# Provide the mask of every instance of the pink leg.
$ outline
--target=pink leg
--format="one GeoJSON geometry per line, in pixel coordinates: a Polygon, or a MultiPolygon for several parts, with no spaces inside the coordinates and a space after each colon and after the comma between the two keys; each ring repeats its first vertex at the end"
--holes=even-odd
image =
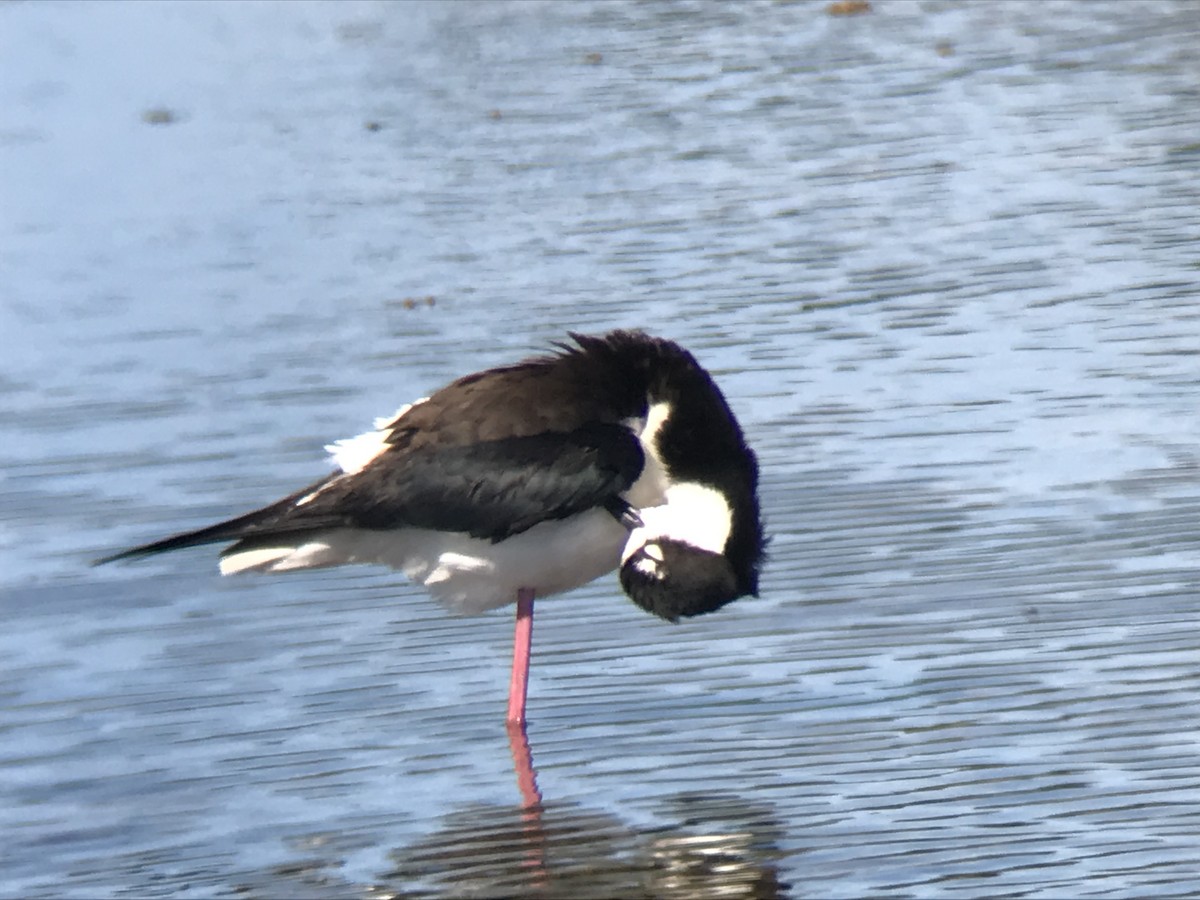
{"type": "Polygon", "coordinates": [[[507,722],[511,724],[524,725],[531,643],[534,593],[531,589],[522,588],[518,590],[517,609],[507,722]]]}

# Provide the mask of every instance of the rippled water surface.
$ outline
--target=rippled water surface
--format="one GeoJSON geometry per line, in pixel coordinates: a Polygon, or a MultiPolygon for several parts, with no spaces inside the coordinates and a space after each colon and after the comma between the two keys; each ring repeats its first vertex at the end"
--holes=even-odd
{"type": "Polygon", "coordinates": [[[1194,896],[1200,893],[1200,413],[1200,54],[1200,6],[1186,2],[876,2],[860,15],[832,15],[827,3],[7,4],[0,6],[0,605],[0,895],[24,898],[114,896],[1194,896]],[[370,569],[219,579],[212,548],[101,570],[87,563],[105,552],[250,509],[324,474],[322,445],[467,371],[520,358],[573,331],[639,326],[684,342],[715,372],[760,454],[771,553],[760,597],[677,627],[644,616],[609,577],[538,607],[527,749],[503,729],[512,611],[454,620],[392,573],[370,569]]]}

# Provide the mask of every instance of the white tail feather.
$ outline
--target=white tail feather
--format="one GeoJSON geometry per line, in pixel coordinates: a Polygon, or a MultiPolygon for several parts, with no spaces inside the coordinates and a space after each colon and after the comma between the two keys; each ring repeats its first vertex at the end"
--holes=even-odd
{"type": "Polygon", "coordinates": [[[219,562],[219,568],[222,575],[228,575],[248,571],[271,571],[276,564],[295,552],[296,547],[268,547],[242,551],[223,556],[219,562]]]}

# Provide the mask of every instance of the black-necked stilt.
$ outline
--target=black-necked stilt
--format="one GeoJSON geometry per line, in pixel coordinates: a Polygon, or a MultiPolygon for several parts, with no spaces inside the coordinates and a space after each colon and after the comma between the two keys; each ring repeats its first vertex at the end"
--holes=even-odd
{"type": "Polygon", "coordinates": [[[464,377],[376,423],[374,431],[329,445],[336,472],[274,504],[233,519],[117,553],[101,563],[216,542],[234,542],[220,553],[221,573],[286,571],[354,563],[379,563],[401,570],[454,612],[477,613],[518,601],[508,720],[524,722],[533,598],[570,590],[619,566],[621,587],[641,608],[672,621],[714,610],[744,595],[756,593],[764,542],[757,497],[757,462],[719,388],[690,353],[673,342],[626,330],[599,337],[572,334],[575,345],[559,345],[559,352],[464,377]]]}

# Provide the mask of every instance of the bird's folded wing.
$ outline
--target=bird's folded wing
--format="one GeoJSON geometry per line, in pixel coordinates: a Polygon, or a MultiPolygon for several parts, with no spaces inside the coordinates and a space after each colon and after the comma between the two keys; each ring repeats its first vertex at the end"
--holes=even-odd
{"type": "Polygon", "coordinates": [[[612,508],[616,495],[630,487],[641,472],[645,459],[638,439],[628,428],[617,424],[593,424],[568,432],[552,432],[451,446],[428,447],[383,454],[357,474],[328,482],[309,502],[296,507],[294,517],[339,518],[352,527],[384,529],[408,526],[467,533],[474,537],[498,541],[545,521],[564,518],[594,507],[612,508]]]}

